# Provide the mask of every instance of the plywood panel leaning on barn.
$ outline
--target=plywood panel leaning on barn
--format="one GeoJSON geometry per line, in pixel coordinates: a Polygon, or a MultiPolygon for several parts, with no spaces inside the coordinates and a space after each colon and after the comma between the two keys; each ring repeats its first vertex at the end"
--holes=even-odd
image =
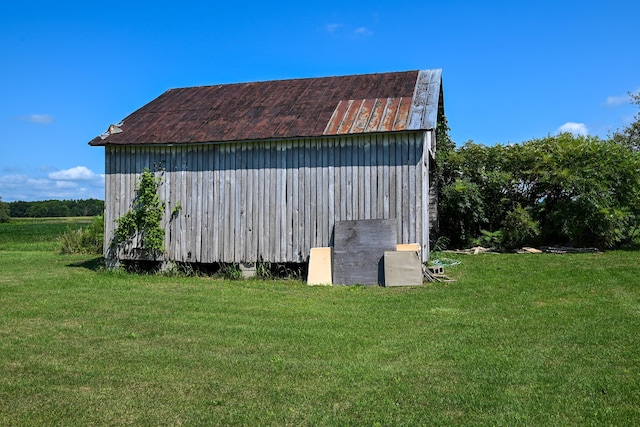
{"type": "Polygon", "coordinates": [[[371,285],[384,284],[384,273],[383,254],[387,251],[393,251],[396,247],[397,237],[396,233],[395,220],[391,219],[358,220],[336,221],[335,228],[335,242],[333,254],[333,283],[343,285],[371,285]]]}
{"type": "Polygon", "coordinates": [[[403,286],[417,286],[422,285],[423,279],[423,265],[419,257],[418,252],[410,251],[384,251],[384,286],[388,287],[403,286]]]}
{"type": "Polygon", "coordinates": [[[170,90],[122,120],[116,133],[107,132],[91,141],[91,145],[105,147],[105,256],[110,259],[126,260],[140,258],[140,241],[135,239],[129,247],[109,248],[117,222],[134,204],[137,179],[145,169],[155,172],[160,181],[159,194],[166,207],[161,223],[165,230],[165,251],[156,257],[170,261],[207,263],[224,262],[306,262],[312,247],[333,247],[335,222],[347,220],[390,220],[394,223],[398,244],[418,242],[423,262],[428,258],[431,226],[436,211],[432,165],[439,114],[444,114],[441,70],[416,71],[208,86],[170,90]]]}
{"type": "Polygon", "coordinates": [[[333,259],[332,248],[328,247],[324,247],[322,248],[312,248],[310,251],[308,271],[307,284],[310,285],[332,285],[332,273],[333,259]]]}

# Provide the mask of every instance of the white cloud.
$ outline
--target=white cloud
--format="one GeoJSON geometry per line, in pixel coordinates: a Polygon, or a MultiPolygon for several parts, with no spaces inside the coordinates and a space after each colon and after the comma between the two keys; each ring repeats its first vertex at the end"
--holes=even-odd
{"type": "Polygon", "coordinates": [[[325,27],[327,31],[328,32],[332,34],[334,33],[340,28],[344,26],[343,24],[335,23],[330,23],[332,24],[327,24],[325,27]]]}
{"type": "Polygon", "coordinates": [[[31,123],[40,124],[44,124],[46,125],[54,123],[55,120],[54,117],[48,114],[32,114],[25,116],[17,116],[16,119],[22,121],[26,121],[31,123]]]}
{"type": "Polygon", "coordinates": [[[339,23],[331,23],[324,26],[327,33],[337,37],[344,37],[353,39],[357,38],[373,36],[373,31],[367,27],[363,26],[355,27],[339,23]]]}
{"type": "Polygon", "coordinates": [[[372,36],[374,32],[365,27],[358,27],[352,32],[357,36],[372,36]]]}
{"type": "Polygon", "coordinates": [[[623,95],[619,96],[608,96],[604,104],[604,105],[610,107],[614,107],[626,104],[630,102],[631,98],[627,95],[623,95]]]}
{"type": "Polygon", "coordinates": [[[82,165],[68,169],[50,173],[45,177],[36,177],[23,174],[12,174],[0,176],[0,195],[3,201],[13,201],[17,200],[26,201],[53,199],[86,199],[91,198],[104,199],[104,175],[97,174],[82,165]]]}
{"type": "Polygon", "coordinates": [[[49,173],[48,177],[53,180],[71,181],[80,180],[91,180],[95,179],[97,175],[93,172],[87,168],[83,166],[77,166],[72,168],[64,170],[49,173]]]}
{"type": "Polygon", "coordinates": [[[589,132],[587,127],[584,123],[568,122],[560,126],[556,131],[556,133],[563,133],[567,132],[575,135],[579,135],[586,136],[589,132]]]}

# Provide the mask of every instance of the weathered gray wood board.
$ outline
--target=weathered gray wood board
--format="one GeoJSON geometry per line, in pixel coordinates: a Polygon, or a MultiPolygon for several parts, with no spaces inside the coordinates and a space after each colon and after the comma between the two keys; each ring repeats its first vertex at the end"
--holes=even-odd
{"type": "Polygon", "coordinates": [[[106,175],[105,256],[109,258],[134,259],[133,255],[125,251],[107,253],[118,218],[131,209],[138,177],[146,167],[161,180],[159,191],[161,200],[165,203],[165,259],[183,262],[306,262],[312,247],[333,246],[332,233],[336,220],[393,219],[398,243],[420,243],[424,262],[428,254],[429,223],[434,214],[433,187],[429,181],[429,149],[433,136],[427,131],[277,141],[165,146],[107,146],[105,163],[106,175]]]}
{"type": "Polygon", "coordinates": [[[335,238],[333,257],[333,284],[352,285],[371,285],[384,284],[384,275],[383,256],[386,251],[395,251],[397,239],[395,218],[384,220],[362,220],[336,221],[334,230],[335,238]]]}

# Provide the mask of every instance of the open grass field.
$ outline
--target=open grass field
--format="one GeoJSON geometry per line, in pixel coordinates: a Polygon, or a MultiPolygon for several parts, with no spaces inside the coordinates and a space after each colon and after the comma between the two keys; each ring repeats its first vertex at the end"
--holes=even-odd
{"type": "Polygon", "coordinates": [[[616,251],[603,254],[455,256],[463,263],[446,270],[458,282],[429,284],[419,288],[309,287],[298,281],[229,281],[200,277],[165,277],[102,271],[96,258],[58,254],[53,231],[40,223],[0,224],[0,425],[293,425],[396,425],[640,425],[640,251],[616,251]],[[30,227],[45,227],[30,233],[30,227]]]}

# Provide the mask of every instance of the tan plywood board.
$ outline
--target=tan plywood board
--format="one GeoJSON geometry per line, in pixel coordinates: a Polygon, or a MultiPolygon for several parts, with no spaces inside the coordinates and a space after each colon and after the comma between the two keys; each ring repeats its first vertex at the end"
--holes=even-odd
{"type": "Polygon", "coordinates": [[[407,244],[397,244],[396,246],[396,250],[399,251],[406,251],[419,252],[420,250],[420,245],[416,243],[411,243],[407,244]]]}
{"type": "Polygon", "coordinates": [[[322,247],[318,248],[311,248],[310,253],[307,285],[332,285],[332,248],[328,247],[322,247]]]}

